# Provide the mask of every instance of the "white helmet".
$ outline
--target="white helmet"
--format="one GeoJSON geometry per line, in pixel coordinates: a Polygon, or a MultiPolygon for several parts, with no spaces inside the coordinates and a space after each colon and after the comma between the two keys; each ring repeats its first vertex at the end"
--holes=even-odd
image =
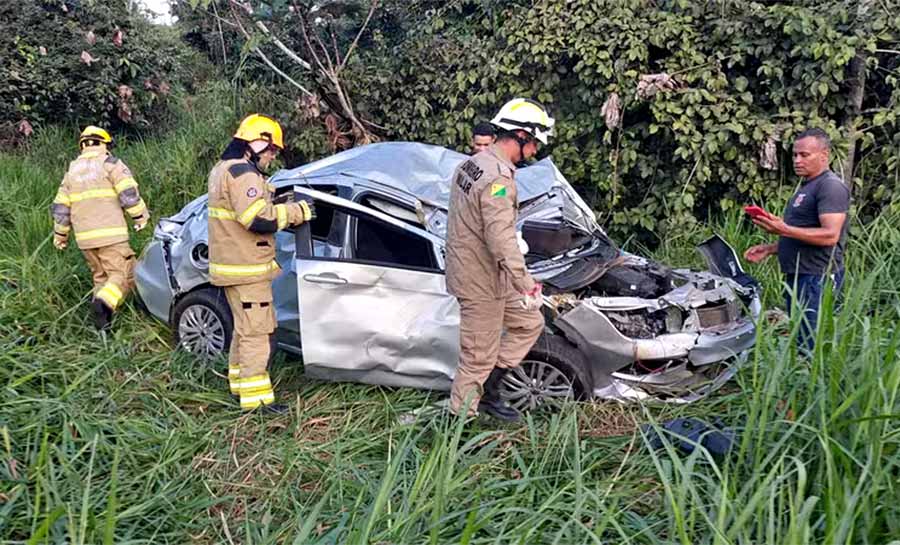
{"type": "Polygon", "coordinates": [[[543,105],[536,101],[524,98],[516,98],[506,102],[490,123],[507,131],[523,130],[529,133],[544,144],[548,144],[548,137],[553,135],[553,127],[556,121],[549,116],[543,105]]]}

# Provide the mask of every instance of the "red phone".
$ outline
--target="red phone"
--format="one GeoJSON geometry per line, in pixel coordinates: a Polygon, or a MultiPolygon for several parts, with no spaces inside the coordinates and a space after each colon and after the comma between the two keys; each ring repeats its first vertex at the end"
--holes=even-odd
{"type": "Polygon", "coordinates": [[[762,217],[770,217],[770,214],[762,208],[758,206],[754,205],[744,206],[744,211],[753,218],[762,217]]]}

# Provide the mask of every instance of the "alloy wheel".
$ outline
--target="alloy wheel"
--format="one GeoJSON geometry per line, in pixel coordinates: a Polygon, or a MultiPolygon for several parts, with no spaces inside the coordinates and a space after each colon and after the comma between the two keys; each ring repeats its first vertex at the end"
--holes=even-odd
{"type": "Polygon", "coordinates": [[[566,401],[574,400],[575,392],[572,380],[557,368],[544,362],[531,360],[524,360],[520,366],[509,370],[500,381],[498,388],[500,397],[511,407],[521,412],[535,409],[539,407],[557,407],[566,401]]]}
{"type": "Polygon", "coordinates": [[[205,360],[209,360],[223,353],[225,349],[225,330],[221,320],[211,308],[201,304],[195,304],[185,309],[180,318],[178,325],[181,348],[205,360]]]}

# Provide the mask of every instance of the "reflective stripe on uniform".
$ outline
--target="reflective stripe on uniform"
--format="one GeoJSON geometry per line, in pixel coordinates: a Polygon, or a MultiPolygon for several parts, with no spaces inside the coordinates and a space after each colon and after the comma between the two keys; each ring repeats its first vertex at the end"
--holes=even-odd
{"type": "Polygon", "coordinates": [[[251,409],[256,408],[263,404],[269,404],[274,402],[274,394],[268,373],[262,374],[236,380],[240,393],[240,401],[242,409],[251,409]]]}
{"type": "Polygon", "coordinates": [[[84,151],[80,154],[80,158],[92,158],[97,156],[101,153],[98,151],[84,151]]]}
{"type": "Polygon", "coordinates": [[[78,193],[73,193],[68,196],[70,202],[73,203],[91,199],[106,198],[117,198],[117,194],[112,188],[107,188],[105,189],[94,189],[85,191],[78,193]]]}
{"type": "Polygon", "coordinates": [[[61,204],[66,206],[70,206],[71,202],[68,196],[61,191],[63,190],[59,190],[53,202],[56,204],[61,204]]]}
{"type": "Polygon", "coordinates": [[[98,291],[95,297],[105,302],[111,309],[115,310],[123,298],[123,294],[119,287],[114,284],[108,282],[98,291]]]}
{"type": "Polygon", "coordinates": [[[146,206],[143,200],[141,199],[138,204],[132,207],[126,209],[126,212],[132,217],[136,217],[142,215],[146,210],[146,206]]]}
{"type": "Polygon", "coordinates": [[[61,234],[66,234],[70,232],[71,226],[69,225],[63,225],[57,222],[54,222],[54,231],[61,234]]]}
{"type": "Polygon", "coordinates": [[[277,220],[277,229],[280,230],[284,229],[287,225],[288,221],[287,207],[283,204],[279,204],[274,206],[276,214],[277,220]]]}
{"type": "Polygon", "coordinates": [[[125,190],[129,188],[135,188],[139,186],[133,177],[128,177],[121,180],[115,184],[114,188],[116,193],[120,193],[125,190]]]}
{"type": "Polygon", "coordinates": [[[127,227],[116,227],[112,228],[105,228],[79,232],[75,232],[76,241],[83,241],[123,235],[127,236],[128,232],[127,227]]]}
{"type": "Polygon", "coordinates": [[[236,363],[230,363],[228,372],[229,388],[231,395],[239,395],[241,389],[240,378],[240,365],[236,363]]]}
{"type": "Polygon", "coordinates": [[[246,227],[250,227],[249,226],[260,212],[267,204],[265,200],[260,198],[253,202],[238,218],[239,222],[246,227]]]}
{"type": "Polygon", "coordinates": [[[263,375],[258,375],[251,377],[238,380],[242,391],[252,392],[256,390],[271,390],[271,384],[269,376],[267,374],[263,375]]]}
{"type": "Polygon", "coordinates": [[[280,269],[277,263],[274,260],[268,263],[256,265],[233,265],[209,263],[209,272],[214,275],[231,276],[254,276],[271,272],[280,269]]]}
{"type": "Polygon", "coordinates": [[[237,218],[234,211],[228,209],[222,208],[208,207],[208,216],[211,218],[222,219],[235,220],[235,222],[237,218]]]}
{"type": "Polygon", "coordinates": [[[246,395],[242,388],[240,395],[240,401],[241,409],[254,409],[260,407],[260,406],[274,403],[275,399],[274,392],[270,391],[263,393],[251,395],[246,395]]]}

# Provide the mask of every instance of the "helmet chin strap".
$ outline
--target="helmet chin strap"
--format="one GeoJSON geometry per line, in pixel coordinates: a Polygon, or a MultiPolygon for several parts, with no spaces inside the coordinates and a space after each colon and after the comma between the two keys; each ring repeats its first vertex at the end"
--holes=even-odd
{"type": "Polygon", "coordinates": [[[264,151],[268,146],[267,142],[265,147],[259,152],[255,151],[253,145],[256,141],[250,143],[247,147],[249,154],[249,159],[252,164],[257,167],[258,170],[262,170],[259,166],[260,156],[260,152],[264,151]]]}

